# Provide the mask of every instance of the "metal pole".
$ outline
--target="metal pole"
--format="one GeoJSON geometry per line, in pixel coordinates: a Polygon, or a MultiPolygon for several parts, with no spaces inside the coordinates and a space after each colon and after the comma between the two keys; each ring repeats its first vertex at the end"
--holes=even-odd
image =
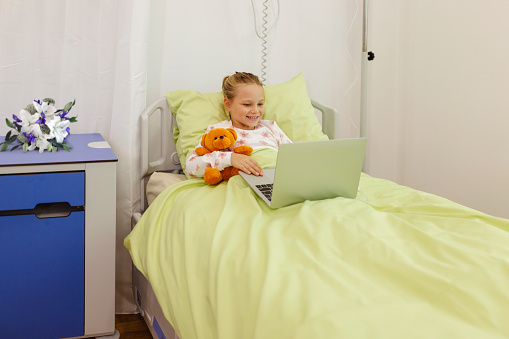
{"type": "Polygon", "coordinates": [[[368,59],[367,48],[368,26],[367,20],[368,18],[368,7],[367,0],[363,0],[363,11],[362,34],[362,42],[361,65],[361,96],[360,119],[360,137],[366,137],[366,131],[367,109],[367,63],[368,59]]]}
{"type": "MultiPolygon", "coordinates": [[[[368,0],[363,0],[362,44],[361,63],[361,90],[360,97],[361,95],[360,114],[360,137],[367,137],[367,77],[368,52],[367,49],[368,25],[368,0]]],[[[370,165],[370,154],[369,139],[368,141],[368,146],[366,150],[366,154],[363,169],[364,172],[369,173],[370,165]]]]}
{"type": "Polygon", "coordinates": [[[367,48],[368,28],[368,5],[367,0],[363,0],[363,10],[362,29],[362,52],[367,52],[367,48]]]}

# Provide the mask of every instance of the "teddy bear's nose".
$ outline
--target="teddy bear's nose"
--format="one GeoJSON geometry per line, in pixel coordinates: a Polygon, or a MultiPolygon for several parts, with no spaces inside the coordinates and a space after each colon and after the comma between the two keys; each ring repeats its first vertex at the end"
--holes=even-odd
{"type": "Polygon", "coordinates": [[[220,139],[223,139],[224,137],[225,136],[220,136],[220,139]]]}

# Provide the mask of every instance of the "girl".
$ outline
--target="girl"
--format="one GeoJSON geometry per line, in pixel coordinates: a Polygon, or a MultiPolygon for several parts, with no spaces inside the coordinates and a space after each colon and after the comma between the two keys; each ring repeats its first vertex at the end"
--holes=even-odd
{"type": "MultiPolygon", "coordinates": [[[[264,93],[263,86],[257,76],[250,73],[236,72],[235,74],[228,76],[223,79],[222,89],[224,97],[224,105],[230,116],[230,120],[223,121],[208,127],[207,132],[215,128],[234,128],[237,133],[238,138],[235,145],[250,145],[254,150],[262,148],[272,148],[277,150],[280,144],[292,142],[274,121],[261,120],[264,113],[264,93]]],[[[248,174],[263,175],[263,171],[259,164],[250,156],[229,152],[216,151],[199,157],[194,150],[186,162],[186,168],[189,175],[193,177],[203,177],[206,168],[210,167],[222,170],[226,167],[233,166],[248,174]]],[[[198,144],[196,148],[202,146],[198,144]]]]}

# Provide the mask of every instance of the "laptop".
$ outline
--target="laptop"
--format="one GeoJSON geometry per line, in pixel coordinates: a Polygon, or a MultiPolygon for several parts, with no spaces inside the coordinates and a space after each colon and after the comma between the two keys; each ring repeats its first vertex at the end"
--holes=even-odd
{"type": "Polygon", "coordinates": [[[309,200],[319,200],[338,197],[356,198],[366,149],[366,138],[353,138],[322,141],[317,141],[282,144],[279,148],[275,169],[263,169],[264,176],[249,175],[241,171],[239,173],[257,194],[272,208],[279,208],[309,200]]]}

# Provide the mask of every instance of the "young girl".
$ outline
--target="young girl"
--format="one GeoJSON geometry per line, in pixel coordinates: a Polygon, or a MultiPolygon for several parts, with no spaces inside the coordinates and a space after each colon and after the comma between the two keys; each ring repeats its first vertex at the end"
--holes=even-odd
{"type": "MultiPolygon", "coordinates": [[[[211,125],[207,129],[207,133],[214,128],[234,128],[238,137],[234,146],[246,145],[250,146],[255,150],[263,148],[272,148],[277,150],[280,144],[292,142],[274,121],[261,120],[264,113],[264,92],[262,84],[256,75],[249,73],[238,72],[224,78],[222,87],[225,108],[229,113],[230,119],[211,125]]],[[[194,150],[186,162],[186,168],[189,175],[193,177],[203,177],[206,168],[210,167],[222,170],[229,166],[233,166],[248,174],[263,175],[263,171],[259,164],[249,156],[230,152],[216,151],[199,157],[194,150]]],[[[198,144],[196,148],[202,146],[198,144]]]]}

